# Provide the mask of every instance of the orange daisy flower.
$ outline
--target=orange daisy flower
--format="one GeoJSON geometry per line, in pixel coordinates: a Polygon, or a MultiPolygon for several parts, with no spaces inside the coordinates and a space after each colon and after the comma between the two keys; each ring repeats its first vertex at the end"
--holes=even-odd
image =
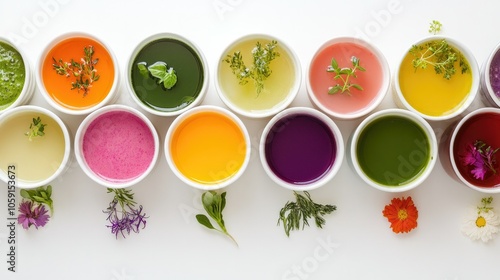
{"type": "Polygon", "coordinates": [[[398,198],[393,198],[390,204],[386,205],[382,213],[388,220],[391,224],[391,227],[394,233],[406,233],[412,230],[417,227],[418,210],[417,210],[411,197],[405,198],[403,197],[402,199],[398,198]]]}

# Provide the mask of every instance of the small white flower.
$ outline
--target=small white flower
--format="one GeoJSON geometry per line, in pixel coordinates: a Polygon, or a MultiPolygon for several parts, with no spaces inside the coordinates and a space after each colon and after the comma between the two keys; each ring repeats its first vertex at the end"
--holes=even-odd
{"type": "Polygon", "coordinates": [[[463,233],[473,240],[477,240],[481,239],[483,242],[487,242],[492,239],[496,233],[500,232],[500,221],[499,217],[495,214],[493,210],[483,211],[485,210],[479,210],[476,208],[470,210],[466,221],[463,225],[461,229],[462,233],[463,233]]]}

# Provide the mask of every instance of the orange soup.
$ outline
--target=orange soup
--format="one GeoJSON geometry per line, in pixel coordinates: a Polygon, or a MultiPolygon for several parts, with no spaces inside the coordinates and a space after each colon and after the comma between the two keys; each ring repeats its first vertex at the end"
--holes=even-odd
{"type": "Polygon", "coordinates": [[[208,111],[210,112],[200,112],[188,117],[180,123],[172,135],[172,140],[169,148],[172,156],[173,161],[179,171],[186,177],[193,181],[203,184],[215,184],[220,183],[230,178],[238,172],[243,165],[246,157],[246,143],[244,133],[237,123],[228,117],[220,113],[208,111]]]}
{"type": "Polygon", "coordinates": [[[44,86],[50,97],[58,104],[69,109],[78,110],[82,110],[90,108],[98,104],[104,100],[112,88],[115,77],[115,71],[113,61],[111,55],[102,44],[92,39],[84,37],[73,37],[60,42],[49,51],[43,63],[42,74],[42,78],[44,86]],[[99,79],[91,83],[86,93],[84,90],[76,88],[72,89],[73,85],[77,79],[73,74],[65,75],[58,74],[54,68],[54,58],[58,64],[60,60],[69,64],[72,60],[81,64],[85,56],[84,49],[92,46],[94,51],[92,58],[93,61],[98,60],[94,67],[96,75],[99,75],[99,79]]]}

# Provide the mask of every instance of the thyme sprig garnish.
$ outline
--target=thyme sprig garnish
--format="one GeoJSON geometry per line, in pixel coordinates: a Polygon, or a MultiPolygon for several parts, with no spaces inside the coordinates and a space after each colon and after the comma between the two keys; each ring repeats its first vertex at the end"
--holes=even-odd
{"type": "Polygon", "coordinates": [[[44,136],[45,134],[44,130],[47,125],[42,123],[40,116],[36,117],[38,118],[33,118],[29,128],[29,131],[24,134],[27,136],[28,136],[29,141],[32,141],[34,138],[44,136]]]}
{"type": "Polygon", "coordinates": [[[125,189],[116,189],[108,188],[106,193],[113,193],[114,197],[107,209],[102,212],[108,214],[107,220],[110,224],[106,227],[111,228],[111,232],[118,238],[118,234],[121,234],[125,239],[125,232],[129,235],[131,231],[139,234],[141,227],[143,230],[146,226],[146,219],[148,218],[144,212],[143,214],[143,206],[141,205],[137,208],[134,199],[134,195],[131,190],[125,189]],[[116,208],[119,204],[120,208],[116,208]]]}
{"type": "Polygon", "coordinates": [[[328,67],[326,71],[329,72],[335,73],[334,79],[342,82],[331,87],[328,88],[328,94],[334,94],[338,92],[344,93],[345,92],[350,95],[350,88],[353,87],[361,91],[363,90],[362,86],[358,84],[352,83],[348,80],[352,77],[355,78],[357,77],[356,71],[361,71],[363,72],[367,70],[360,65],[360,59],[355,56],[351,56],[351,61],[353,68],[348,68],[346,67],[340,68],[335,58],[332,58],[331,63],[328,67]]]}
{"type": "Polygon", "coordinates": [[[289,237],[290,231],[295,230],[303,229],[307,226],[309,226],[309,219],[313,217],[317,227],[321,228],[326,222],[323,216],[331,213],[336,210],[336,205],[324,205],[316,203],[312,200],[310,194],[306,191],[304,191],[305,196],[302,195],[295,191],[293,191],[297,202],[292,202],[288,201],[280,211],[279,215],[278,224],[282,223],[286,234],[289,237]]]}
{"type": "Polygon", "coordinates": [[[68,77],[74,76],[75,80],[72,84],[71,90],[77,89],[78,92],[83,91],[83,96],[87,95],[91,88],[93,83],[98,81],[101,76],[97,74],[97,70],[95,67],[100,59],[92,57],[95,53],[93,45],[89,45],[88,47],[84,47],[84,57],[80,59],[80,62],[78,62],[73,59],[69,62],[65,62],[61,59],[57,60],[53,57],[53,68],[57,74],[68,77]]]}
{"type": "Polygon", "coordinates": [[[215,220],[218,225],[220,229],[215,228],[212,224],[207,216],[203,214],[196,215],[196,218],[199,223],[209,229],[215,230],[227,236],[238,246],[238,244],[234,238],[229,234],[226,228],[224,223],[222,211],[224,210],[226,203],[226,192],[219,194],[215,191],[208,191],[202,194],[202,203],[205,210],[210,217],[215,220]]]}
{"type": "Polygon", "coordinates": [[[248,83],[249,80],[253,80],[255,85],[258,96],[264,88],[264,82],[272,73],[270,66],[271,61],[280,56],[280,53],[276,49],[278,43],[274,39],[263,47],[261,43],[257,42],[255,47],[252,50],[253,63],[250,68],[246,66],[243,60],[243,57],[240,51],[236,51],[233,55],[227,55],[223,61],[229,64],[233,74],[236,75],[240,85],[244,85],[248,83]]]}
{"type": "MultiPolygon", "coordinates": [[[[457,71],[454,64],[458,61],[461,72],[463,74],[468,72],[470,67],[468,63],[462,54],[449,45],[446,39],[442,39],[440,40],[436,40],[430,41],[422,45],[413,45],[409,52],[414,56],[412,63],[415,70],[420,69],[426,69],[429,65],[433,67],[436,74],[440,75],[442,74],[445,79],[449,80],[457,71]]],[[[441,31],[442,24],[438,21],[433,20],[430,25],[429,32],[433,34],[436,34],[441,31]]]]}

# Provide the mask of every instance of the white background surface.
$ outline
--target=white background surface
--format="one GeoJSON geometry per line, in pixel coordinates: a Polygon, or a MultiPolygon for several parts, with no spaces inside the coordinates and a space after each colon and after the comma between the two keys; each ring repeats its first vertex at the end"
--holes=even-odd
{"type": "MultiPolygon", "coordinates": [[[[18,273],[6,273],[7,228],[0,227],[0,279],[101,279],[106,280],[159,279],[432,279],[446,280],[479,279],[500,279],[500,238],[486,244],[471,241],[460,233],[460,227],[469,206],[477,205],[485,195],[469,189],[448,177],[439,162],[426,182],[408,193],[388,194],[371,188],[353,173],[345,160],[337,176],[323,188],[310,192],[317,202],[338,205],[338,210],[327,217],[327,224],[321,231],[313,227],[292,234],[288,239],[282,228],[276,225],[280,208],[293,197],[292,193],[272,183],[262,169],[258,156],[258,141],[262,130],[269,119],[257,120],[242,118],[251,135],[253,148],[251,162],[241,179],[226,189],[228,202],[224,214],[227,227],[240,244],[239,249],[228,239],[197,224],[193,215],[201,212],[200,193],[184,184],[168,169],[162,148],[157,166],[146,180],[133,187],[136,199],[150,216],[147,227],[140,234],[116,239],[105,226],[106,215],[102,212],[112,198],[105,189],[87,178],[75,161],[62,178],[53,182],[55,215],[44,229],[26,231],[18,226],[18,273]],[[406,235],[393,234],[386,219],[382,215],[383,208],[392,198],[412,195],[419,211],[418,228],[406,235]]],[[[499,1],[416,1],[394,0],[364,1],[260,1],[238,0],[173,1],[85,1],[67,0],[13,1],[0,0],[0,36],[10,38],[15,37],[34,65],[43,48],[56,36],[71,31],[84,31],[103,39],[114,51],[122,70],[133,48],[144,38],[157,32],[174,32],[189,38],[199,46],[208,60],[211,75],[209,91],[203,103],[223,106],[214,88],[214,71],[222,51],[232,40],[250,33],[268,33],[285,41],[299,55],[304,75],[313,54],[326,40],[339,36],[364,36],[384,53],[392,71],[409,46],[427,34],[428,23],[435,18],[444,24],[443,33],[467,45],[481,65],[500,40],[498,25],[493,23],[498,18],[499,1]]],[[[153,121],[162,142],[173,118],[159,117],[146,114],[153,121]]],[[[351,121],[336,121],[346,140],[361,120],[351,121]]],[[[73,136],[83,118],[58,113],[68,126],[73,136]]],[[[292,106],[310,106],[304,82],[292,106]]],[[[0,225],[6,225],[6,186],[0,193],[0,225]]],[[[137,107],[129,97],[122,75],[119,103],[137,107]]],[[[49,108],[37,89],[31,103],[49,108]]],[[[378,109],[395,107],[390,93],[378,109]]],[[[433,124],[439,138],[447,123],[433,124]]],[[[500,195],[494,195],[494,205],[500,212],[500,195]]],[[[484,105],[477,98],[470,110],[484,105]]]]}

